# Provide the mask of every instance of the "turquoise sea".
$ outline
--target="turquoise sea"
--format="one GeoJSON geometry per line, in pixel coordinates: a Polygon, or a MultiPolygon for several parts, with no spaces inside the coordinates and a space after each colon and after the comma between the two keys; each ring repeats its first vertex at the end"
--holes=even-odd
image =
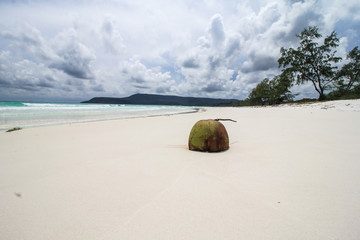
{"type": "Polygon", "coordinates": [[[19,102],[0,102],[0,130],[4,130],[16,127],[26,128],[27,127],[34,127],[50,125],[65,124],[84,122],[108,120],[130,118],[145,117],[193,112],[197,111],[197,107],[171,106],[141,105],[128,105],[106,104],[92,104],[70,103],[41,103],[19,102]]]}

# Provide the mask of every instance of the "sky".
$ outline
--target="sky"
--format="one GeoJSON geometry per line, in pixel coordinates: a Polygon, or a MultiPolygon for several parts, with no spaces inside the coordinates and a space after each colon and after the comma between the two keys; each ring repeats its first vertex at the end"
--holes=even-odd
{"type": "MultiPolygon", "coordinates": [[[[360,45],[360,0],[221,0],[155,0],[151,1],[135,0],[1,0],[0,5],[0,101],[40,101],[75,102],[87,100],[93,97],[123,97],[138,93],[142,93],[202,97],[245,99],[256,85],[265,78],[271,78],[280,73],[277,60],[280,56],[280,48],[298,47],[299,40],[295,36],[308,26],[317,26],[324,38],[335,30],[340,41],[340,45],[337,49],[337,55],[343,58],[342,64],[346,63],[346,54],[353,48],[360,45]]],[[[299,93],[298,98],[318,96],[310,84],[292,87],[292,93],[299,93]]]]}

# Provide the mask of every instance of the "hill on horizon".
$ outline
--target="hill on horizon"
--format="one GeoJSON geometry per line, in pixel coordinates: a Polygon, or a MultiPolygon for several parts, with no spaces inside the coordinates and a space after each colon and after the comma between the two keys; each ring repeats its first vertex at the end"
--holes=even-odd
{"type": "Polygon", "coordinates": [[[88,103],[111,104],[126,104],[149,105],[167,105],[188,106],[214,106],[226,104],[229,104],[233,102],[240,102],[236,99],[228,99],[208,98],[184,97],[169,95],[144,94],[135,94],[128,97],[121,98],[103,97],[95,97],[87,101],[80,102],[82,103],[88,103]]]}

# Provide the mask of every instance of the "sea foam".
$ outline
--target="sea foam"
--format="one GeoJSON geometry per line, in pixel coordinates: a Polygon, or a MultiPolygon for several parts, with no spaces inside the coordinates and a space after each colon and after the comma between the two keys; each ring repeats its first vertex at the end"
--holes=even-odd
{"type": "Polygon", "coordinates": [[[0,129],[3,130],[15,127],[33,127],[50,125],[75,123],[108,120],[130,118],[145,117],[193,112],[197,111],[195,107],[171,106],[143,105],[104,104],[90,104],[68,103],[40,103],[18,102],[0,102],[0,129]]]}

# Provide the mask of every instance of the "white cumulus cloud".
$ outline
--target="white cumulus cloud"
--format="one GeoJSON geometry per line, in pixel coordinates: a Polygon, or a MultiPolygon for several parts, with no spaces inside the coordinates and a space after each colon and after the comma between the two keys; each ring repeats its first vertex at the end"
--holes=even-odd
{"type": "MultiPolygon", "coordinates": [[[[296,35],[309,25],[317,25],[324,36],[335,30],[342,42],[338,49],[338,55],[345,58],[347,52],[360,43],[360,32],[359,1],[292,0],[192,1],[177,0],[171,1],[159,0],[151,1],[130,0],[106,1],[81,0],[83,1],[37,0],[35,1],[1,1],[0,6],[0,70],[1,100],[15,100],[21,96],[36,99],[40,95],[50,99],[74,99],[83,100],[89,97],[100,96],[122,97],[138,92],[245,99],[255,85],[266,77],[271,78],[280,72],[277,62],[281,47],[296,47],[298,43],[296,35]]],[[[304,85],[293,89],[302,92],[302,97],[311,96],[314,90],[304,85]]]]}

